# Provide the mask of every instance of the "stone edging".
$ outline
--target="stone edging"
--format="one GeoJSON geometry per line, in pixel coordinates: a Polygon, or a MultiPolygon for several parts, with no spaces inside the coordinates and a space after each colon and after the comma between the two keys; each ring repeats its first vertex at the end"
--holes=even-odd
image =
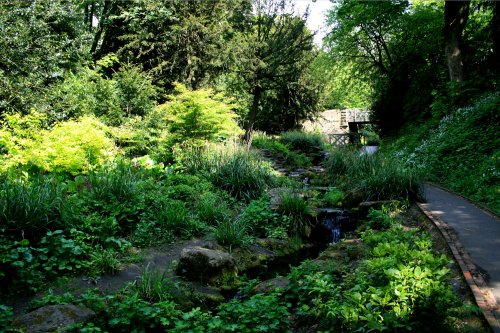
{"type": "Polygon", "coordinates": [[[464,277],[471,291],[472,291],[477,304],[482,311],[493,332],[500,333],[500,308],[492,292],[487,286],[478,269],[471,259],[469,255],[460,242],[455,231],[443,221],[439,218],[435,216],[424,206],[425,204],[417,203],[420,209],[436,226],[444,237],[454,257],[461,269],[464,277]]]}

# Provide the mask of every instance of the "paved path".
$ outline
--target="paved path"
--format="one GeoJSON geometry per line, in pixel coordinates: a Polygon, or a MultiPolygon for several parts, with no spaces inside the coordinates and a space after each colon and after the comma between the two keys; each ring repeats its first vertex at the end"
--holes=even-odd
{"type": "MultiPolygon", "coordinates": [[[[427,202],[420,205],[424,212],[431,216],[436,224],[444,222],[444,229],[450,228],[451,238],[445,235],[448,242],[456,243],[456,249],[454,250],[455,245],[450,246],[454,254],[463,252],[461,263],[462,269],[466,278],[472,274],[472,278],[483,294],[487,293],[490,297],[490,305],[494,304],[497,308],[493,309],[498,325],[500,321],[500,219],[470,203],[461,197],[429,184],[425,184],[424,191],[427,202]],[[477,274],[474,264],[482,274],[477,274]],[[496,302],[492,296],[496,298],[496,302]]],[[[443,233],[443,226],[439,227],[443,233]]]]}

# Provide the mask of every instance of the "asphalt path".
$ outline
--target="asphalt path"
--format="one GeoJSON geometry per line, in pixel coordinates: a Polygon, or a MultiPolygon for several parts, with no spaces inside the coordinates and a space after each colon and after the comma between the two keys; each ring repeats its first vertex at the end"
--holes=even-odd
{"type": "Polygon", "coordinates": [[[429,184],[425,184],[424,190],[427,203],[421,205],[427,208],[432,214],[440,219],[455,231],[463,247],[468,253],[474,264],[482,271],[484,279],[487,285],[491,290],[496,299],[498,305],[500,302],[500,219],[492,214],[480,208],[463,198],[444,190],[429,184]]]}

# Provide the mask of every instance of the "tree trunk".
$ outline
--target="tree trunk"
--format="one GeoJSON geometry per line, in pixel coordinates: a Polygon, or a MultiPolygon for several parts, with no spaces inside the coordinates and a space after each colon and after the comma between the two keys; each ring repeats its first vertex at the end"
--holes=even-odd
{"type": "Polygon", "coordinates": [[[462,82],[464,79],[464,66],[463,62],[464,58],[464,43],[462,39],[462,33],[466,25],[468,18],[470,3],[470,1],[461,1],[445,0],[445,25],[443,32],[445,46],[445,50],[449,72],[450,80],[456,82],[462,82]]]}
{"type": "Polygon", "coordinates": [[[111,7],[111,0],[105,0],[104,2],[104,6],[100,18],[99,16],[99,21],[98,28],[94,36],[94,37],[90,52],[94,57],[95,60],[96,58],[96,53],[99,42],[101,39],[102,34],[105,28],[105,22],[108,18],[111,7]]]}
{"type": "Polygon", "coordinates": [[[249,113],[248,118],[248,122],[246,127],[245,138],[244,138],[246,143],[248,147],[250,147],[252,142],[252,135],[255,122],[258,111],[260,99],[262,94],[262,89],[258,86],[256,86],[253,91],[252,96],[253,94],[253,99],[252,106],[249,113]]]}

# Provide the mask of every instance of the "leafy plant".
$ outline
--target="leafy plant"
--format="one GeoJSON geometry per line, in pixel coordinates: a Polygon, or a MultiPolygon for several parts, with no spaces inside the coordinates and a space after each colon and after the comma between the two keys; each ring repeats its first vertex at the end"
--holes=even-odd
{"type": "Polygon", "coordinates": [[[174,94],[169,96],[169,101],[159,107],[158,111],[164,115],[164,120],[171,135],[169,139],[171,145],[181,144],[193,147],[198,147],[203,145],[207,142],[212,142],[233,137],[242,132],[235,121],[236,115],[232,110],[233,108],[230,102],[221,94],[216,94],[209,90],[199,90],[191,91],[181,84],[175,84],[174,94]]]}
{"type": "Polygon", "coordinates": [[[270,199],[266,196],[261,197],[261,198],[251,201],[242,213],[238,216],[238,220],[245,224],[254,236],[261,237],[266,235],[267,230],[271,229],[277,225],[278,219],[278,214],[272,211],[269,200],[270,199]]]}
{"type": "Polygon", "coordinates": [[[340,207],[342,206],[342,202],[345,196],[343,192],[338,189],[334,187],[333,188],[329,188],[329,189],[324,195],[322,199],[323,204],[327,206],[340,207]]]}
{"type": "Polygon", "coordinates": [[[361,155],[352,150],[346,149],[336,149],[329,157],[325,164],[327,172],[333,184],[346,192],[346,194],[356,194],[361,195],[362,200],[408,199],[413,200],[421,198],[422,194],[422,189],[419,175],[416,170],[407,167],[395,159],[379,154],[369,156],[365,155],[361,155]]]}
{"type": "Polygon", "coordinates": [[[235,300],[229,303],[224,304],[219,307],[218,317],[211,324],[214,331],[227,332],[290,332],[288,319],[289,313],[288,308],[290,305],[280,301],[277,295],[272,294],[268,295],[262,295],[258,294],[245,301],[241,302],[235,300]]]}
{"type": "Polygon", "coordinates": [[[113,275],[120,270],[121,264],[120,260],[119,255],[115,250],[111,249],[106,249],[98,248],[90,254],[90,261],[89,265],[91,268],[91,275],[98,276],[102,274],[106,274],[113,275]]]}

